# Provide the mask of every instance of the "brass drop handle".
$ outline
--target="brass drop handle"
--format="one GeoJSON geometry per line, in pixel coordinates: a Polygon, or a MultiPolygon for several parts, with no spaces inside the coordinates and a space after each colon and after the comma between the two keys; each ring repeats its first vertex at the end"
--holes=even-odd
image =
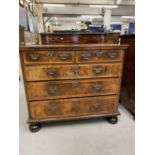
{"type": "Polygon", "coordinates": [[[80,71],[80,67],[78,66],[72,66],[71,69],[74,73],[78,73],[80,71]]]}
{"type": "Polygon", "coordinates": [[[117,53],[115,52],[109,52],[111,53],[107,53],[107,57],[113,59],[115,59],[117,57],[117,53]]]}
{"type": "Polygon", "coordinates": [[[91,109],[95,110],[96,111],[100,110],[101,106],[101,103],[95,103],[91,104],[91,109]]]}
{"type": "Polygon", "coordinates": [[[29,55],[31,59],[31,60],[36,61],[40,59],[40,55],[31,54],[29,55]]]}
{"type": "Polygon", "coordinates": [[[93,71],[95,74],[99,74],[103,73],[103,69],[104,71],[103,67],[95,67],[94,66],[93,71]]]}
{"type": "Polygon", "coordinates": [[[47,74],[53,76],[57,74],[57,70],[55,69],[51,69],[47,71],[47,74]]]}
{"type": "Polygon", "coordinates": [[[57,105],[51,107],[47,110],[51,112],[55,112],[59,111],[59,106],[55,106],[57,105]]]}
{"type": "Polygon", "coordinates": [[[96,91],[101,91],[103,86],[101,85],[103,84],[95,84],[94,86],[93,84],[93,89],[94,87],[96,91]]]}
{"type": "Polygon", "coordinates": [[[81,55],[80,59],[83,60],[87,60],[91,58],[91,54],[84,54],[82,55],[81,55]]]}
{"type": "Polygon", "coordinates": [[[51,87],[47,88],[47,90],[50,95],[54,95],[56,93],[57,89],[56,87],[51,87]]]}
{"type": "Polygon", "coordinates": [[[70,55],[68,54],[60,54],[59,57],[62,61],[65,61],[70,59],[70,55]]]}

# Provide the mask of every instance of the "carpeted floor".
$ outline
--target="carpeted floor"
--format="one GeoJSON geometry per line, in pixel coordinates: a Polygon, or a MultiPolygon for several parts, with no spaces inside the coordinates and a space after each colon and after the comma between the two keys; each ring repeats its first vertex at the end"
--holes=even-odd
{"type": "Polygon", "coordinates": [[[26,124],[27,118],[27,110],[25,96],[22,81],[20,81],[20,155],[135,155],[134,147],[135,143],[134,139],[135,137],[134,133],[135,129],[135,123],[132,116],[128,113],[124,107],[120,106],[119,109],[121,116],[119,116],[119,120],[116,125],[112,125],[107,122],[102,118],[100,119],[79,121],[77,122],[75,121],[71,122],[59,123],[43,125],[43,128],[39,132],[35,133],[31,133],[28,128],[28,124],[26,124]]]}

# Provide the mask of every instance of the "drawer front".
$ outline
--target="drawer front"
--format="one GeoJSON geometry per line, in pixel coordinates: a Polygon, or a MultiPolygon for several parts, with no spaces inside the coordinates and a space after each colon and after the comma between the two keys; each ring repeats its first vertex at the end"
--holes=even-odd
{"type": "Polygon", "coordinates": [[[98,51],[96,50],[94,51],[78,51],[76,57],[76,62],[79,63],[98,62],[107,62],[122,61],[123,56],[123,52],[118,50],[101,50],[103,51],[98,50],[98,51]]]}
{"type": "Polygon", "coordinates": [[[74,52],[72,51],[73,52],[61,51],[54,51],[56,52],[48,51],[41,51],[37,52],[27,52],[23,53],[24,64],[55,64],[70,63],[74,63],[74,52]]]}
{"type": "Polygon", "coordinates": [[[75,43],[73,42],[77,43],[78,39],[77,41],[78,38],[74,37],[74,38],[70,36],[63,34],[65,35],[55,35],[51,34],[53,35],[41,35],[41,38],[42,44],[48,45],[51,44],[62,44],[75,43]]]}
{"type": "Polygon", "coordinates": [[[119,79],[94,79],[92,80],[69,80],[59,81],[41,82],[31,82],[27,83],[28,97],[30,101],[38,100],[55,99],[62,98],[79,97],[88,96],[103,95],[116,94],[118,93],[119,79]]]}
{"type": "Polygon", "coordinates": [[[93,64],[75,65],[46,65],[40,66],[27,66],[23,69],[25,69],[26,80],[29,81],[47,80],[60,79],[74,79],[87,78],[106,77],[119,77],[121,72],[121,65],[120,63],[116,63],[110,64],[112,63],[108,63],[104,64],[93,64]]]}
{"type": "Polygon", "coordinates": [[[65,99],[42,101],[38,101],[30,102],[30,104],[31,118],[34,119],[58,118],[62,117],[62,118],[66,117],[90,115],[101,114],[106,114],[118,112],[117,109],[117,96],[115,95],[112,96],[93,97],[80,98],[74,99],[65,99]]]}
{"type": "Polygon", "coordinates": [[[42,44],[48,45],[51,44],[89,44],[94,43],[92,44],[98,43],[96,44],[100,43],[104,43],[104,35],[102,34],[66,34],[64,33],[63,35],[59,34],[60,35],[52,34],[41,34],[41,38],[42,44]]]}

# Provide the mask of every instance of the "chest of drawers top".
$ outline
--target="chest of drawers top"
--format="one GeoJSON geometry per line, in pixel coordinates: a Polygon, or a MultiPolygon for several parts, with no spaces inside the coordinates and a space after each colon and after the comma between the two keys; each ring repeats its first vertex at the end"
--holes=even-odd
{"type": "Polygon", "coordinates": [[[38,51],[36,50],[42,50],[46,49],[47,50],[51,50],[51,48],[55,50],[63,50],[64,48],[68,50],[74,50],[72,49],[76,50],[78,49],[80,50],[101,49],[127,49],[128,45],[126,44],[121,45],[115,44],[61,44],[57,45],[57,44],[48,45],[44,45],[40,44],[41,45],[32,45],[20,46],[20,51],[34,50],[38,51]]]}

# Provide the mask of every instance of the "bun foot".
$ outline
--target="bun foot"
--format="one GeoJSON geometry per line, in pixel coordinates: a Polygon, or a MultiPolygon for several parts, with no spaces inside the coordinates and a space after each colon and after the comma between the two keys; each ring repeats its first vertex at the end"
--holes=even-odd
{"type": "Polygon", "coordinates": [[[29,126],[29,130],[34,133],[34,132],[38,132],[40,130],[41,126],[40,124],[30,124],[29,126]]]}
{"type": "Polygon", "coordinates": [[[114,117],[109,117],[108,116],[107,121],[112,124],[116,124],[118,121],[118,120],[117,116],[112,116],[114,117]]]}

